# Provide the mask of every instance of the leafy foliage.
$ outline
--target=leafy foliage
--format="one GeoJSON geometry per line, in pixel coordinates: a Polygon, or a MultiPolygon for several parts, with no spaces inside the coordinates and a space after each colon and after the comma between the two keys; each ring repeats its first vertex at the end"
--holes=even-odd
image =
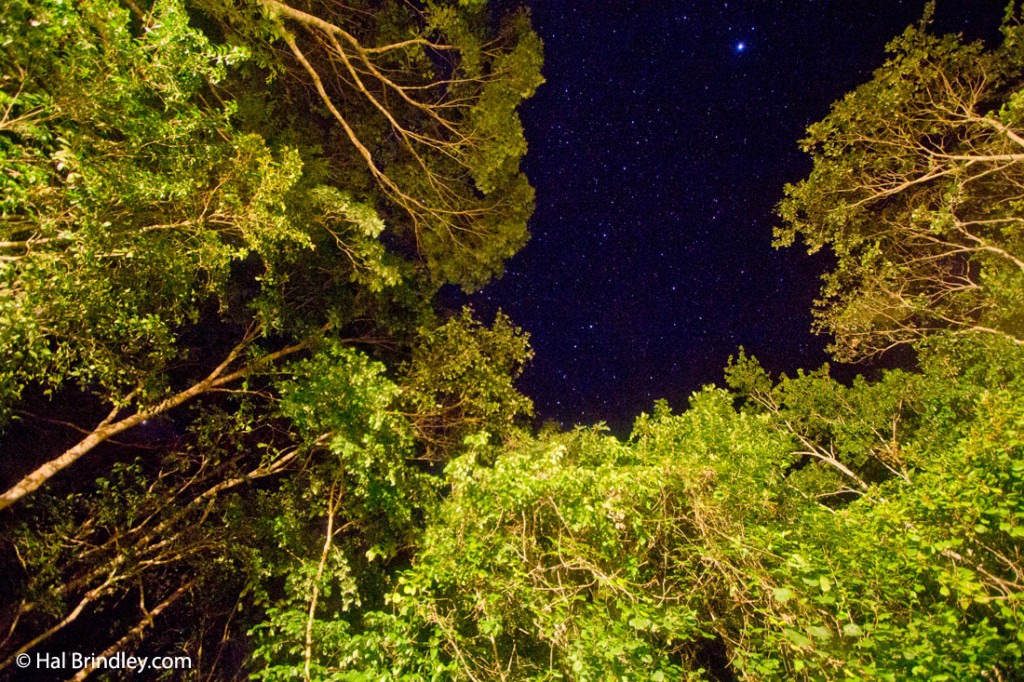
{"type": "MultiPolygon", "coordinates": [[[[524,243],[533,193],[517,165],[526,148],[514,109],[539,84],[540,44],[523,12],[504,17],[476,5],[328,4],[314,9],[355,41],[354,53],[312,55],[316,68],[332,74],[350,57],[386,76],[365,90],[344,79],[330,84],[327,97],[346,99],[341,121],[310,93],[303,65],[280,51],[295,32],[282,27],[284,5],[153,2],[14,2],[0,16],[0,332],[0,417],[5,481],[0,507],[18,510],[3,519],[4,600],[0,668],[34,647],[76,640],[113,653],[140,645],[178,654],[182,641],[208,676],[244,675],[248,629],[266,618],[283,623],[307,606],[309,589],[331,614],[350,607],[352,590],[379,591],[384,562],[406,561],[411,538],[442,488],[425,463],[446,460],[469,427],[503,437],[531,404],[511,384],[529,354],[525,337],[503,317],[491,331],[465,314],[443,325],[430,300],[443,282],[480,286],[524,243]],[[157,633],[150,626],[162,611],[203,613],[157,633]],[[42,449],[24,445],[42,425],[57,434],[42,449]],[[367,135],[374,139],[368,160],[359,154],[367,135]],[[461,343],[465,358],[445,355],[461,343]],[[387,126],[407,143],[395,145],[387,126]]],[[[313,607],[305,623],[330,628],[313,607]]]]}
{"type": "Polygon", "coordinates": [[[988,51],[981,44],[964,45],[957,36],[933,37],[922,28],[910,28],[888,46],[892,56],[870,81],[836,103],[828,117],[810,127],[802,148],[811,154],[815,165],[808,179],[787,188],[787,196],[778,209],[784,226],[776,231],[776,244],[789,245],[800,236],[812,252],[828,246],[837,258],[837,267],[827,275],[817,310],[818,328],[836,335],[834,351],[841,360],[873,355],[937,331],[996,334],[1024,344],[1020,291],[1024,283],[1024,247],[1020,214],[1024,139],[1020,135],[1024,58],[1022,30],[1011,12],[1000,47],[988,51]]]}
{"type": "MultiPolygon", "coordinates": [[[[755,400],[738,412],[729,393],[712,388],[695,395],[687,412],[673,416],[664,405],[638,419],[632,437],[624,444],[593,429],[519,440],[495,455],[482,440],[445,470],[452,489],[432,519],[412,568],[399,575],[385,609],[365,616],[363,630],[339,635],[339,679],[685,679],[733,673],[757,679],[906,679],[910,677],[973,679],[1010,674],[1024,659],[1018,635],[1022,623],[1021,444],[1015,434],[1022,419],[1020,376],[1009,386],[896,371],[876,383],[839,384],[822,372],[769,383],[777,402],[769,408],[755,400]],[[878,424],[898,425],[879,440],[878,424]],[[726,653],[715,663],[716,646],[726,653]]],[[[1020,362],[1020,350],[1006,344],[985,350],[1020,362]]],[[[768,378],[748,357],[742,370],[768,378]]]]}
{"type": "Polygon", "coordinates": [[[511,12],[495,24],[485,2],[428,2],[416,7],[393,2],[311,3],[295,6],[276,0],[261,0],[236,4],[202,0],[196,3],[230,35],[253,49],[256,61],[274,75],[273,101],[260,100],[254,114],[260,118],[295,119],[297,109],[306,112],[301,131],[329,151],[327,162],[330,172],[344,178],[345,184],[378,202],[405,251],[416,252],[436,280],[475,289],[502,272],[503,262],[525,244],[534,195],[518,164],[527,147],[515,108],[541,84],[541,44],[524,11],[511,12]]]}
{"type": "MultiPolygon", "coordinates": [[[[1002,46],[993,50],[911,29],[892,44],[893,59],[810,130],[811,177],[786,192],[778,240],[831,248],[838,257],[818,309],[820,325],[836,334],[838,358],[861,357],[912,342],[917,365],[839,383],[827,367],[776,378],[742,350],[726,369],[725,388],[706,387],[678,414],[659,401],[622,441],[595,427],[531,432],[532,404],[513,384],[532,355],[527,336],[500,313],[488,328],[471,314],[438,315],[430,301],[440,280],[477,287],[521,244],[533,197],[517,165],[526,148],[514,109],[539,84],[539,43],[522,12],[495,22],[485,2],[226,3],[167,0],[129,12],[110,1],[13,3],[1,19],[0,236],[0,387],[6,447],[39,423],[67,425],[62,409],[82,415],[81,439],[53,453],[0,498],[17,513],[3,517],[0,670],[39,646],[87,645],[106,655],[132,649],[191,655],[203,678],[280,680],[1011,679],[1024,667],[1024,354],[1020,331],[1020,31],[1010,11],[1002,46]]],[[[21,470],[39,463],[4,449],[4,463],[21,470]]]]}
{"type": "Polygon", "coordinates": [[[513,383],[533,354],[528,344],[528,336],[513,326],[507,317],[499,313],[490,329],[473,319],[471,310],[467,308],[459,316],[432,330],[425,330],[410,359],[402,368],[401,381],[405,387],[401,400],[416,427],[418,438],[426,447],[425,457],[429,460],[445,460],[462,446],[464,439],[471,436],[503,439],[516,431],[516,418],[533,414],[532,402],[515,389],[513,383]]]}
{"type": "Polygon", "coordinates": [[[244,57],[241,51],[216,48],[187,24],[188,16],[173,3],[156,8],[154,29],[138,40],[129,31],[127,11],[107,2],[92,3],[81,11],[66,3],[13,3],[5,10],[4,117],[0,147],[3,156],[2,257],[0,269],[0,332],[5,338],[2,378],[4,413],[30,380],[55,387],[70,379],[105,387],[110,393],[152,381],[152,372],[179,355],[174,329],[197,318],[202,300],[224,290],[231,261],[256,244],[259,228],[274,233],[279,244],[305,241],[276,214],[273,196],[287,190],[299,169],[296,158],[275,159],[258,138],[232,135],[228,111],[208,111],[193,102],[202,84],[223,79],[226,65],[244,57]]]}

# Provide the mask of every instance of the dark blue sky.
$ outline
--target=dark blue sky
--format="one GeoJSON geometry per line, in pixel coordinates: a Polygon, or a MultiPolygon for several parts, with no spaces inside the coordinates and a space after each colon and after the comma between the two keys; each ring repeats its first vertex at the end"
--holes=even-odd
{"type": "MultiPolygon", "coordinates": [[[[537,356],[519,384],[535,401],[540,416],[570,424],[604,421],[621,433],[660,396],[679,408],[700,385],[720,381],[726,360],[741,344],[774,372],[821,365],[827,339],[810,334],[810,307],[828,256],[809,257],[800,249],[772,250],[773,209],[786,183],[798,181],[809,169],[809,161],[796,147],[807,125],[823,117],[834,100],[866,80],[884,60],[884,44],[921,16],[924,0],[827,0],[562,2],[535,0],[531,4],[535,27],[545,41],[546,83],[522,111],[531,148],[524,165],[538,193],[530,244],[509,262],[505,277],[469,299],[488,321],[499,307],[530,333],[537,356]]],[[[938,1],[936,31],[965,31],[968,36],[996,35],[1005,0],[938,1]]]]}

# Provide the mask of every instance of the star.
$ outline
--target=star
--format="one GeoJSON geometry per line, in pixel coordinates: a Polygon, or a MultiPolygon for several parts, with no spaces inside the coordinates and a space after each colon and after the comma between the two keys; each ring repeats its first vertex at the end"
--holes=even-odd
{"type": "Polygon", "coordinates": [[[741,53],[745,51],[747,46],[744,41],[740,41],[736,43],[734,50],[738,53],[741,53]]]}

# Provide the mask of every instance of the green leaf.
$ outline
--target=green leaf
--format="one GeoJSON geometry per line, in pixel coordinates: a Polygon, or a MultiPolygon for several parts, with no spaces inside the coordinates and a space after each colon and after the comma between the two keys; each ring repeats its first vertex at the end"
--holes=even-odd
{"type": "Polygon", "coordinates": [[[784,587],[782,588],[773,588],[772,591],[774,598],[780,603],[786,603],[794,597],[793,591],[788,588],[784,587]]]}

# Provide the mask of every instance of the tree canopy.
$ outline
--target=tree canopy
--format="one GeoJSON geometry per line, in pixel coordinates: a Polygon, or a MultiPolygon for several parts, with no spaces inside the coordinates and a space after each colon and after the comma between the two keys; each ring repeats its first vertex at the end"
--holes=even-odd
{"type": "MultiPolygon", "coordinates": [[[[303,26],[321,26],[340,17],[319,18],[281,5],[189,7],[162,1],[132,15],[116,3],[13,3],[5,19],[3,151],[5,162],[0,333],[6,338],[0,398],[5,417],[27,385],[50,392],[74,384],[111,410],[75,445],[30,473],[0,497],[0,508],[13,503],[107,439],[210,391],[226,389],[329,336],[381,343],[413,325],[438,284],[450,281],[472,287],[486,281],[524,241],[533,196],[517,164],[526,147],[513,108],[539,84],[539,43],[521,12],[492,28],[482,7],[392,8],[377,21],[355,20],[346,44],[380,82],[372,90],[358,78],[339,78],[312,100],[309,85],[323,82],[317,70],[336,69],[348,53],[317,55],[311,67],[280,16],[302,16],[303,26]],[[357,97],[340,114],[330,98],[357,97]],[[431,178],[421,187],[394,178],[431,178]],[[287,59],[281,45],[295,46],[296,62],[287,59]],[[414,232],[414,243],[403,248],[402,236],[414,232]],[[188,327],[210,338],[188,339],[188,327]],[[385,133],[378,118],[398,127],[385,133]]],[[[364,17],[357,7],[331,6],[343,16],[364,17]]]]}
{"type": "Polygon", "coordinates": [[[1020,167],[1024,159],[1024,34],[1011,7],[999,47],[929,35],[927,20],[892,42],[890,61],[809,130],[810,176],[785,191],[777,240],[835,253],[816,312],[837,359],[863,359],[909,345],[914,362],[846,382],[828,367],[779,376],[740,349],[725,369],[724,384],[697,391],[681,411],[659,400],[622,440],[595,426],[533,428],[531,402],[514,384],[532,355],[527,335],[502,313],[485,325],[469,310],[444,310],[434,295],[445,282],[473,289],[493,277],[524,240],[533,195],[517,164],[527,148],[514,110],[540,83],[540,44],[525,13],[475,1],[410,3],[371,0],[337,3],[9,0],[0,22],[0,458],[6,479],[0,505],[0,673],[14,675],[22,654],[64,650],[189,656],[194,679],[333,680],[1009,680],[1024,667],[1024,242],[1020,167]]]}
{"type": "Polygon", "coordinates": [[[812,252],[828,246],[839,262],[828,276],[817,311],[819,329],[835,334],[834,352],[844,360],[878,354],[936,331],[990,333],[1024,345],[1024,314],[1019,293],[1024,285],[1024,246],[1020,213],[1024,196],[1024,141],[1019,132],[1024,110],[1024,44],[1012,14],[1003,29],[1004,40],[992,51],[979,44],[963,44],[956,36],[934,37],[923,27],[912,27],[888,46],[892,56],[870,81],[835,104],[828,118],[810,127],[802,148],[811,154],[815,165],[808,179],[789,187],[779,210],[784,225],[776,232],[777,244],[789,245],[800,236],[812,252]]]}
{"type": "Polygon", "coordinates": [[[228,650],[284,596],[263,586],[289,572],[325,513],[340,520],[331,546],[393,559],[406,556],[411,529],[438,495],[437,469],[470,430],[504,434],[533,407],[511,384],[530,355],[525,335],[502,316],[491,329],[471,317],[434,310],[433,295],[446,282],[473,288],[501,272],[501,262],[523,245],[534,198],[518,163],[526,147],[514,109],[540,84],[541,46],[523,10],[499,12],[480,3],[359,3],[293,7],[280,3],[11,1],[0,18],[0,196],[0,438],[3,442],[5,567],[2,668],[10,667],[18,653],[77,639],[104,651],[136,646],[164,610],[204,609],[195,626],[149,639],[211,653],[203,673],[230,676],[241,670],[228,650]],[[237,626],[232,611],[241,594],[253,596],[250,614],[237,626]]]}

